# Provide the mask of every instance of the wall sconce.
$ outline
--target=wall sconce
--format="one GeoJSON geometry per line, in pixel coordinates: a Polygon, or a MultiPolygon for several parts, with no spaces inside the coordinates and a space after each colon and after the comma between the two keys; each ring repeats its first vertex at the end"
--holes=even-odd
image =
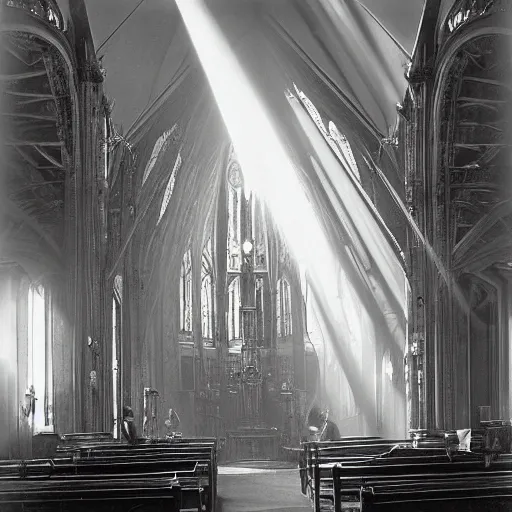
{"type": "Polygon", "coordinates": [[[38,398],[35,398],[35,390],[33,384],[25,391],[25,405],[21,404],[21,410],[23,417],[28,418],[30,415],[35,413],[35,402],[38,398]]]}

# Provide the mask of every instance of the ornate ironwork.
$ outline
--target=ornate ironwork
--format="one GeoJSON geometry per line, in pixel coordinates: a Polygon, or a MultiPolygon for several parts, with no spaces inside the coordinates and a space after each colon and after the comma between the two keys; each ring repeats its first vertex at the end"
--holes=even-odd
{"type": "Polygon", "coordinates": [[[22,9],[44,20],[55,27],[60,30],[64,30],[64,23],[62,15],[59,8],[54,0],[2,0],[2,4],[8,7],[22,9]]]}

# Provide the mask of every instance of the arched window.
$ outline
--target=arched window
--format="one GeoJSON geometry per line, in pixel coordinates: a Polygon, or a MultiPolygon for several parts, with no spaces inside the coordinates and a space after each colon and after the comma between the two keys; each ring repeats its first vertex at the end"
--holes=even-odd
{"type": "Polygon", "coordinates": [[[159,223],[166,210],[173,192],[174,187],[177,173],[181,166],[182,162],[181,156],[179,153],[172,171],[165,191],[162,203],[159,218],[157,224],[159,223]]]}
{"type": "Polygon", "coordinates": [[[259,276],[256,280],[256,338],[259,342],[264,340],[264,300],[264,279],[259,276]]]}
{"type": "Polygon", "coordinates": [[[201,283],[201,301],[202,323],[202,334],[203,340],[213,342],[214,324],[214,302],[215,296],[214,285],[213,262],[212,240],[210,238],[204,248],[202,258],[201,283]]]}
{"type": "Polygon", "coordinates": [[[267,249],[266,226],[264,215],[263,205],[261,201],[252,194],[252,220],[253,222],[252,231],[254,238],[254,271],[267,271],[267,249]]]}
{"type": "Polygon", "coordinates": [[[278,280],[277,287],[276,313],[277,329],[277,337],[284,337],[292,335],[292,324],[291,301],[291,287],[285,277],[278,280]]]}
{"type": "Polygon", "coordinates": [[[188,249],[184,255],[181,267],[180,290],[180,330],[183,332],[192,333],[192,262],[190,249],[188,249]]]}
{"type": "Polygon", "coordinates": [[[150,158],[147,164],[143,175],[142,184],[144,184],[155,165],[158,158],[160,154],[164,154],[170,143],[172,139],[171,138],[172,133],[178,128],[176,123],[171,129],[164,132],[157,140],[155,144],[150,158]]]}
{"type": "Polygon", "coordinates": [[[358,167],[349,142],[345,136],[340,132],[335,124],[331,120],[329,123],[329,133],[331,138],[337,145],[341,151],[341,155],[338,154],[338,158],[349,167],[348,168],[356,178],[360,182],[360,175],[358,167]]]}
{"type": "Polygon", "coordinates": [[[333,122],[329,120],[329,132],[325,127],[324,123],[320,114],[314,105],[305,94],[294,85],[297,94],[310,116],[317,126],[343,165],[347,167],[360,182],[360,176],[356,161],[349,143],[346,137],[341,133],[333,122]]]}
{"type": "Polygon", "coordinates": [[[322,133],[326,134],[326,130],[321,116],[317,109],[314,105],[304,93],[298,89],[294,83],[295,90],[300,99],[303,103],[310,116],[322,133]]]}
{"type": "Polygon", "coordinates": [[[34,285],[29,287],[28,304],[28,321],[29,379],[29,388],[33,390],[36,401],[34,416],[34,432],[53,432],[53,381],[52,358],[52,330],[50,297],[44,287],[34,285]]]}
{"type": "Polygon", "coordinates": [[[241,170],[238,164],[234,161],[231,165],[228,171],[228,260],[228,271],[240,271],[241,267],[241,217],[242,195],[242,177],[241,170]]]}
{"type": "Polygon", "coordinates": [[[228,291],[228,340],[231,347],[234,342],[241,339],[240,318],[240,277],[235,277],[230,283],[228,291]]]}

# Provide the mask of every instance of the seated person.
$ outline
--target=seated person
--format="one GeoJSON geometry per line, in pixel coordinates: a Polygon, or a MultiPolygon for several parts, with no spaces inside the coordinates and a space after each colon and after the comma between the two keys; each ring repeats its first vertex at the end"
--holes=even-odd
{"type": "Polygon", "coordinates": [[[340,439],[340,433],[336,424],[330,420],[328,411],[322,411],[316,406],[311,409],[308,419],[308,426],[317,428],[317,432],[315,435],[315,440],[322,441],[330,441],[340,439]]]}
{"type": "Polygon", "coordinates": [[[333,421],[329,419],[328,411],[324,411],[321,415],[321,419],[324,425],[323,430],[320,441],[331,441],[340,439],[340,434],[339,430],[337,426],[333,421]]]}
{"type": "Polygon", "coordinates": [[[121,426],[122,433],[125,438],[129,444],[137,444],[137,435],[135,426],[134,421],[134,414],[132,408],[128,406],[123,406],[123,420],[121,426]]]}

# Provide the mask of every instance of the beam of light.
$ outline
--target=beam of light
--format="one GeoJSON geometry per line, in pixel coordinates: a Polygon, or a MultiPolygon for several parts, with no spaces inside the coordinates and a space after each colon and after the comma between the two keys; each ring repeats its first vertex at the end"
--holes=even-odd
{"type": "Polygon", "coordinates": [[[313,266],[317,270],[327,296],[334,298],[338,294],[332,279],[335,261],[332,252],[311,205],[306,196],[289,157],[261,102],[216,22],[208,11],[202,0],[175,0],[209,82],[218,106],[232,141],[248,187],[264,200],[298,260],[309,269],[313,266]]]}
{"type": "MultiPolygon", "coordinates": [[[[248,188],[256,193],[265,202],[303,272],[307,273],[314,285],[315,299],[329,343],[328,351],[339,361],[350,383],[359,406],[364,410],[367,421],[374,425],[375,388],[373,379],[364,376],[374,372],[374,360],[370,358],[362,368],[362,353],[363,339],[356,340],[360,345],[355,354],[347,342],[350,322],[360,322],[362,319],[349,319],[340,304],[340,292],[338,280],[339,264],[334,254],[323,227],[306,195],[295,168],[265,110],[264,104],[259,98],[217,24],[202,0],[175,0],[179,9],[208,80],[237,155],[248,188]]],[[[339,401],[339,397],[331,396],[330,400],[339,401]]]]}

